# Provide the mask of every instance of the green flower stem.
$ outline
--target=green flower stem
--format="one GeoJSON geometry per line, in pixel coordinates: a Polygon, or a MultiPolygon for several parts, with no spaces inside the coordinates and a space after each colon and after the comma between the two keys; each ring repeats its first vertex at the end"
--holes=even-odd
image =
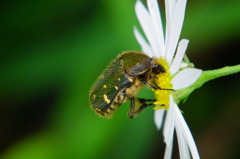
{"type": "Polygon", "coordinates": [[[240,63],[239,65],[233,66],[229,66],[218,69],[206,71],[203,71],[201,75],[196,82],[192,85],[184,89],[183,89],[176,91],[174,98],[178,100],[178,102],[179,102],[185,99],[196,89],[200,87],[207,82],[214,79],[225,76],[233,74],[240,72],[240,63]]]}

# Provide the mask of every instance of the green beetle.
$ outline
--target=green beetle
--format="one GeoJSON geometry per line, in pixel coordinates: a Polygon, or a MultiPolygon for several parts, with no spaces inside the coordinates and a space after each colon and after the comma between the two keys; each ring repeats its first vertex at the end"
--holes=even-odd
{"type": "MultiPolygon", "coordinates": [[[[157,63],[155,59],[149,57],[142,53],[134,51],[128,51],[130,52],[125,52],[118,56],[105,70],[102,74],[97,80],[90,91],[90,103],[93,110],[97,112],[98,115],[108,118],[111,118],[113,112],[123,103],[130,99],[131,103],[130,109],[128,114],[129,118],[133,118],[139,114],[143,109],[149,106],[152,106],[155,100],[148,100],[135,97],[144,84],[149,87],[153,89],[162,89],[154,83],[152,79],[155,78],[155,74],[164,73],[165,71],[163,67],[157,63]]],[[[163,90],[168,90],[167,88],[163,90]]]]}

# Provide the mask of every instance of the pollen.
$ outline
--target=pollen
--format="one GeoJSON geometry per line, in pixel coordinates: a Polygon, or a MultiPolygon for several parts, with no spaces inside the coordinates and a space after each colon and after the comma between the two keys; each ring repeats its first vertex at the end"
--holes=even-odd
{"type": "MultiPolygon", "coordinates": [[[[156,75],[157,78],[154,79],[154,81],[160,88],[167,89],[172,89],[171,79],[172,79],[171,75],[169,71],[169,67],[164,59],[160,58],[157,62],[162,66],[163,66],[166,72],[156,75]]],[[[157,89],[159,90],[154,90],[154,93],[157,101],[153,103],[158,106],[155,106],[154,108],[155,110],[159,109],[163,109],[163,108],[167,110],[169,106],[170,93],[171,95],[172,91],[170,90],[161,90],[157,89]]]]}

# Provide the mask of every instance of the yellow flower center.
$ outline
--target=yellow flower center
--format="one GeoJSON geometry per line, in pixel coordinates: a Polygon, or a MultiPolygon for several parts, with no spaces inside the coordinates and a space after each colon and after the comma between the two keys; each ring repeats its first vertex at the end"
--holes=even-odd
{"type": "MultiPolygon", "coordinates": [[[[164,68],[166,72],[165,73],[161,73],[157,75],[154,81],[160,88],[165,89],[172,89],[171,78],[172,80],[171,75],[169,71],[169,67],[164,59],[160,58],[161,59],[157,60],[158,64],[160,64],[164,68]]],[[[170,95],[172,92],[172,90],[164,90],[156,89],[158,90],[154,90],[154,93],[156,98],[156,102],[153,103],[157,106],[154,107],[155,110],[159,109],[163,109],[163,108],[167,110],[169,106],[169,99],[170,95]]]]}

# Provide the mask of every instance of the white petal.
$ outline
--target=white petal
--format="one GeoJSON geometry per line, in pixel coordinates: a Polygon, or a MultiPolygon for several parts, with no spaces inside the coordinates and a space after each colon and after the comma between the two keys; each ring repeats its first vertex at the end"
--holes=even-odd
{"type": "Polygon", "coordinates": [[[157,42],[156,33],[154,27],[154,23],[153,25],[152,19],[150,15],[145,7],[142,3],[141,1],[137,1],[135,7],[136,14],[138,19],[145,34],[147,38],[150,43],[150,45],[152,48],[154,54],[152,55],[155,57],[159,58],[160,56],[159,44],[157,42]]]}
{"type": "Polygon", "coordinates": [[[166,20],[166,26],[165,41],[165,53],[164,57],[166,60],[165,56],[166,58],[166,52],[167,54],[166,50],[167,46],[168,46],[169,40],[171,29],[171,25],[173,14],[173,12],[175,8],[176,0],[165,0],[166,20]]]}
{"type": "Polygon", "coordinates": [[[163,131],[164,140],[167,146],[168,145],[170,144],[172,139],[173,139],[174,127],[174,106],[173,108],[174,104],[173,98],[174,97],[170,96],[170,102],[168,110],[166,114],[164,126],[163,131]]]}
{"type": "Polygon", "coordinates": [[[176,3],[176,7],[175,5],[173,16],[172,15],[170,26],[167,27],[170,27],[170,31],[168,39],[166,47],[166,59],[168,63],[171,63],[172,61],[173,56],[176,50],[176,47],[179,40],[180,35],[182,28],[185,12],[186,4],[187,0],[177,0],[176,3]]]}
{"type": "MultiPolygon", "coordinates": [[[[178,142],[179,151],[180,157],[182,159],[191,159],[191,156],[189,150],[188,145],[186,141],[185,136],[182,134],[181,129],[177,123],[176,125],[177,121],[175,121],[175,126],[178,142]]],[[[174,119],[177,120],[177,118],[174,119]]]]}
{"type": "Polygon", "coordinates": [[[186,68],[184,69],[180,72],[172,79],[173,89],[175,89],[176,90],[185,88],[191,85],[198,79],[202,72],[202,70],[193,68],[186,68]]]}
{"type": "Polygon", "coordinates": [[[171,159],[172,157],[173,141],[173,138],[172,138],[168,146],[167,144],[165,148],[164,159],[171,159]]]}
{"type": "Polygon", "coordinates": [[[154,118],[155,124],[158,130],[160,130],[162,126],[163,122],[163,119],[165,110],[163,109],[159,109],[161,110],[155,110],[154,114],[154,118]]]}
{"type": "Polygon", "coordinates": [[[179,129],[181,130],[183,135],[184,135],[185,139],[186,140],[192,155],[193,159],[200,159],[198,151],[192,135],[189,128],[188,127],[178,107],[175,107],[175,118],[176,116],[175,123],[176,121],[175,125],[178,125],[179,129]]]}
{"type": "Polygon", "coordinates": [[[171,65],[170,70],[171,74],[174,75],[179,69],[183,59],[185,53],[188,45],[189,40],[183,39],[179,42],[179,43],[175,58],[174,59],[171,65]]]}
{"type": "Polygon", "coordinates": [[[151,16],[154,27],[154,28],[156,31],[156,35],[155,35],[158,41],[157,42],[160,52],[159,51],[160,56],[158,57],[163,56],[164,50],[164,39],[162,23],[160,12],[158,5],[157,0],[148,0],[147,2],[150,15],[151,16]]]}
{"type": "Polygon", "coordinates": [[[152,57],[153,55],[151,47],[149,45],[145,40],[137,29],[138,28],[134,27],[134,34],[136,38],[142,49],[143,53],[145,53],[147,56],[152,57]]]}
{"type": "Polygon", "coordinates": [[[174,8],[175,10],[176,0],[165,0],[165,6],[166,10],[165,8],[166,12],[166,18],[167,20],[165,21],[171,22],[171,17],[172,19],[174,8]]]}

